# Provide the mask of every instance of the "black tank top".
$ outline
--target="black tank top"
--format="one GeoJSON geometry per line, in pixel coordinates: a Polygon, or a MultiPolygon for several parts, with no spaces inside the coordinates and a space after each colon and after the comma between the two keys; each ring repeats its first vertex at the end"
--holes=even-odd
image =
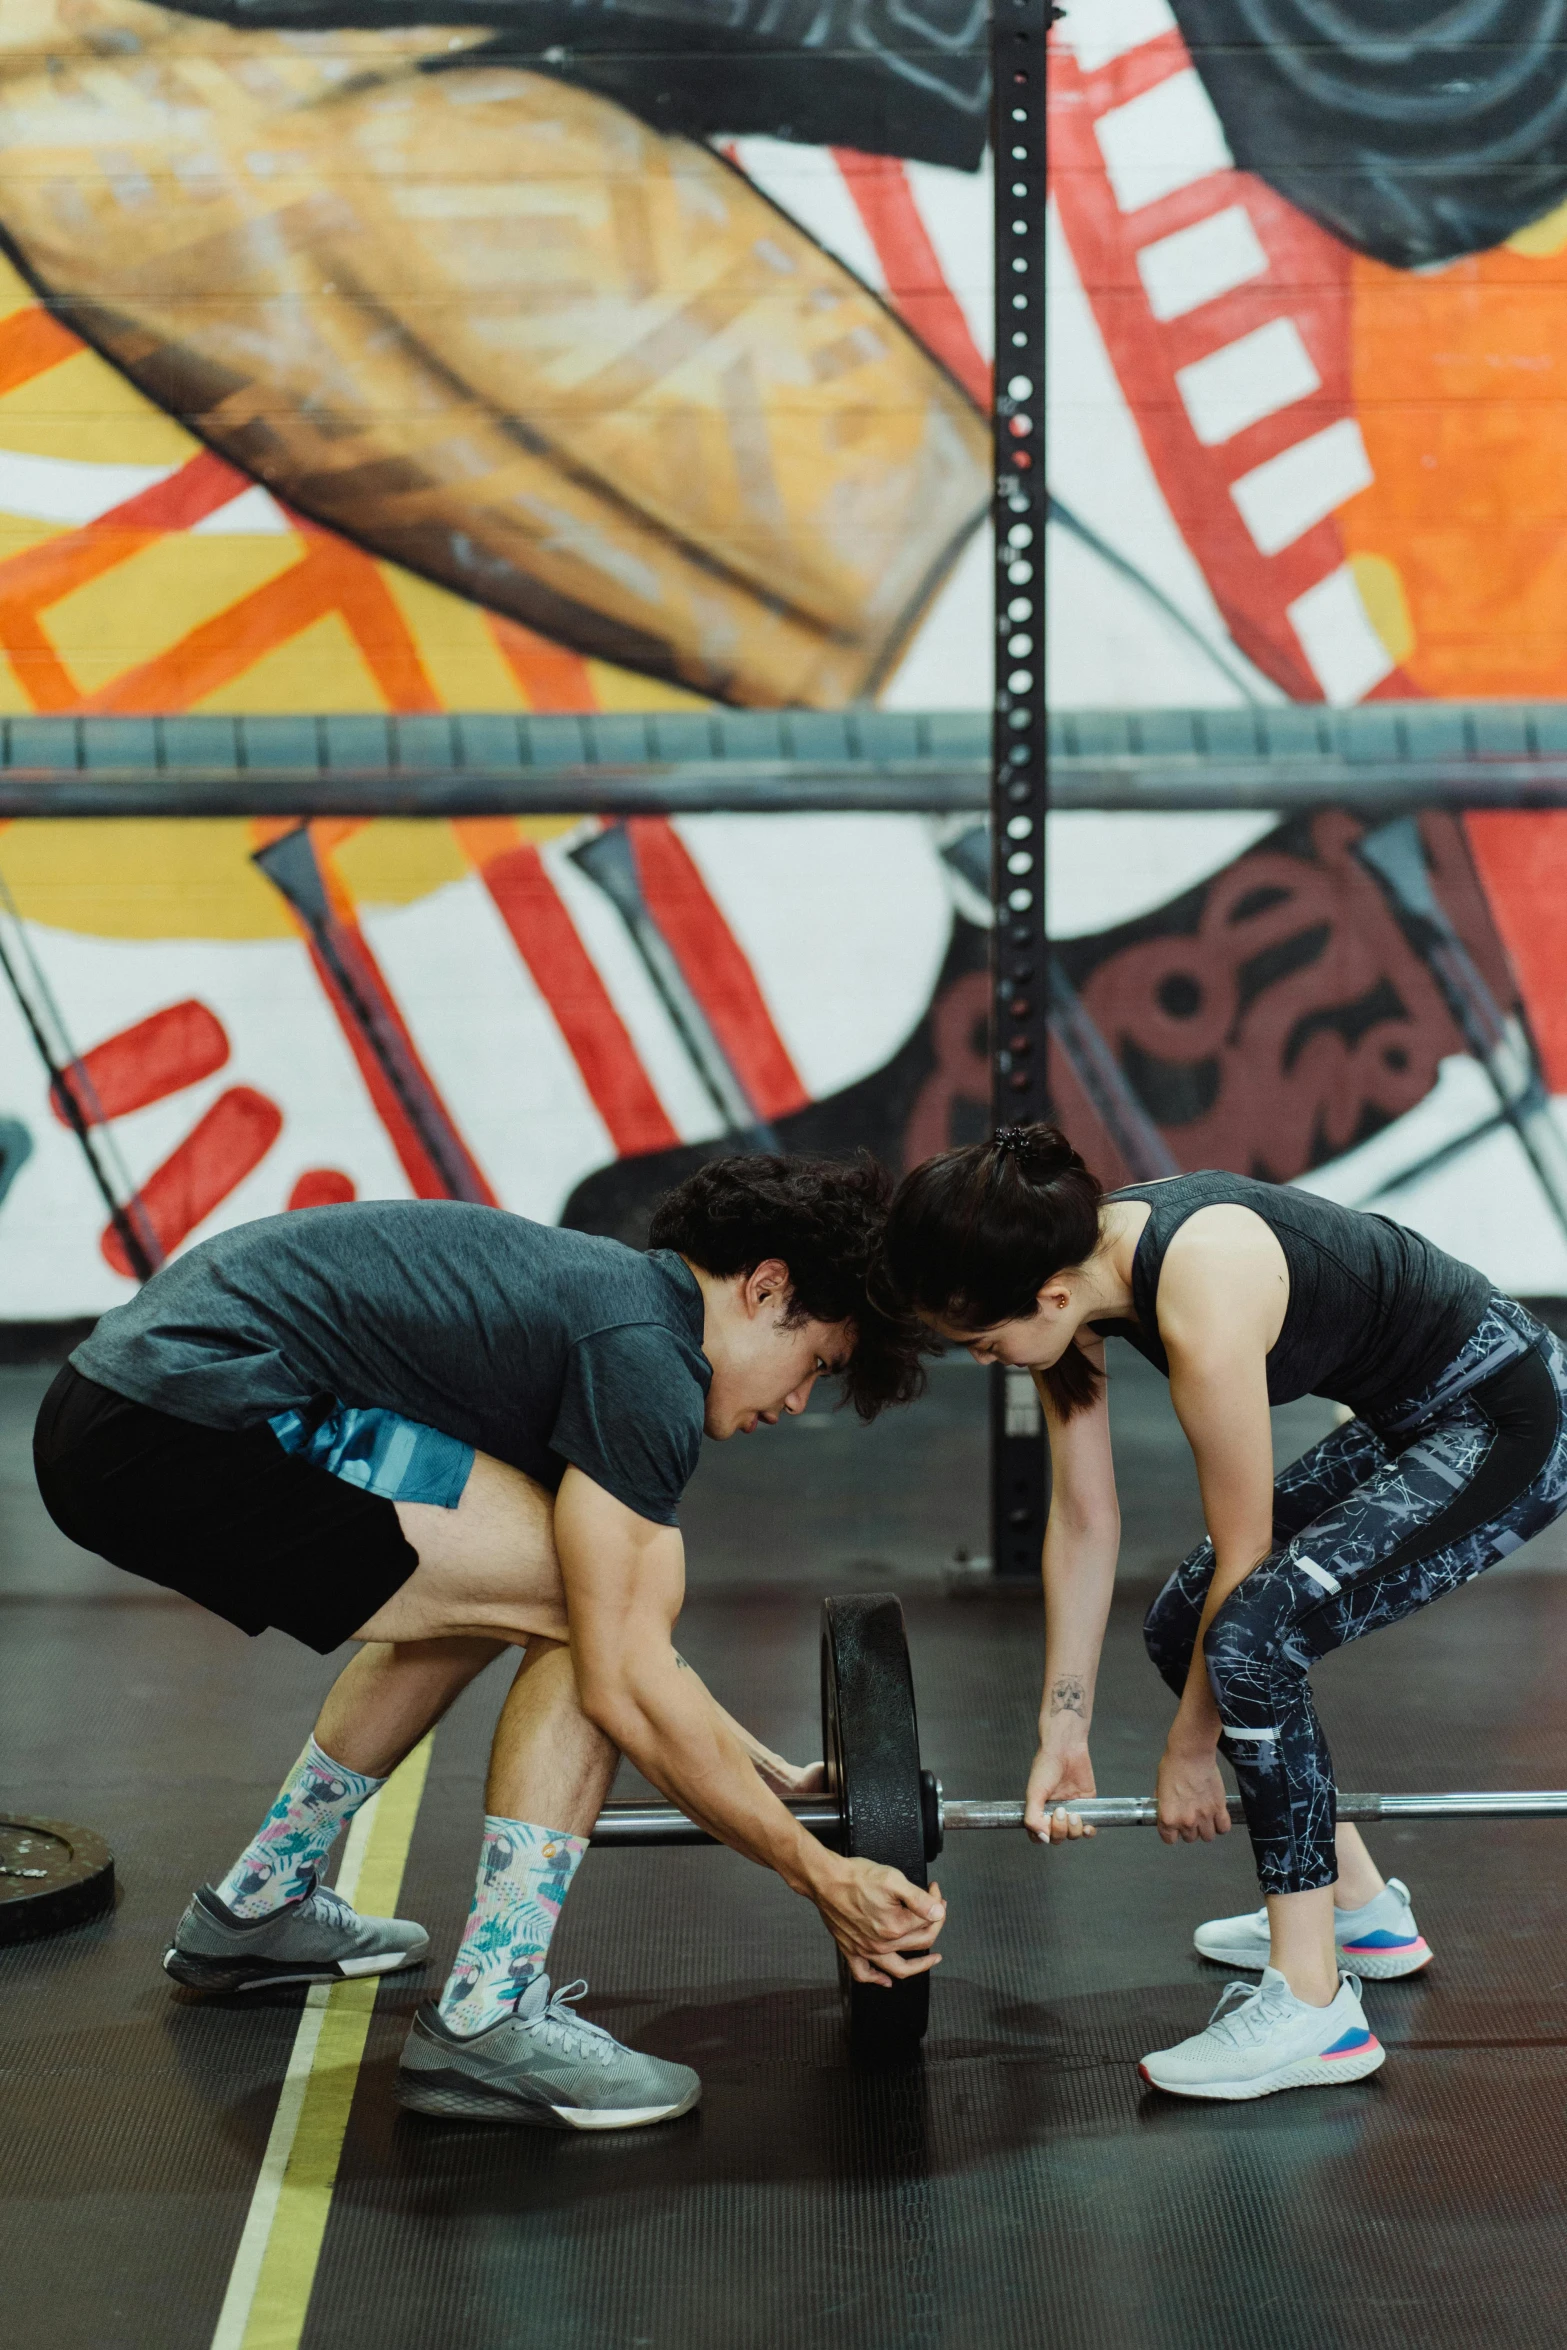
{"type": "Polygon", "coordinates": [[[1291,1289],[1283,1326],[1267,1361],[1268,1394],[1274,1405],[1312,1394],[1340,1401],[1368,1420],[1427,1389],[1477,1327],[1487,1308],[1492,1286],[1483,1275],[1404,1226],[1373,1213],[1347,1209],[1312,1194],[1223,1172],[1205,1171],[1123,1188],[1106,1196],[1113,1201],[1146,1201],[1151,1211],[1134,1253],[1131,1284],[1138,1321],[1105,1321],[1094,1328],[1124,1338],[1168,1377],[1169,1362],[1158,1332],[1156,1300],[1165,1253],[1180,1226],[1198,1210],[1216,1204],[1237,1204],[1256,1213],[1276,1236],[1285,1256],[1291,1289]]]}

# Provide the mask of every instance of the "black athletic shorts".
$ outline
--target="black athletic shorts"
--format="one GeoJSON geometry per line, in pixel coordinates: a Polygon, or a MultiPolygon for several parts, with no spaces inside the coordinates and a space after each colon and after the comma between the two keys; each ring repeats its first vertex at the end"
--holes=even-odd
{"type": "Polygon", "coordinates": [[[38,1486],[52,1519],[70,1539],[116,1565],[185,1596],[251,1635],[276,1626],[324,1655],[340,1645],[409,1579],[418,1562],[392,1504],[286,1453],[268,1426],[237,1432],[210,1430],[128,1400],[67,1366],[54,1381],[40,1408],[33,1438],[38,1486]]]}

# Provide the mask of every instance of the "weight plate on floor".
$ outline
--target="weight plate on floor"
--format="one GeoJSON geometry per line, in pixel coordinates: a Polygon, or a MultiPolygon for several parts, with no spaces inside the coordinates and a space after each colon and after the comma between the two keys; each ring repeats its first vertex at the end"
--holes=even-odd
{"type": "Polygon", "coordinates": [[[57,1820],[0,1816],[0,1946],[47,1936],[93,1919],[112,1906],[115,1886],[113,1857],[102,1838],[88,1829],[57,1820]]]}
{"type": "MultiPolygon", "coordinates": [[[[843,1808],[845,1853],[895,1866],[921,1888],[927,1885],[925,1824],[915,1703],[903,1611],[895,1595],[873,1594],[824,1600],[821,1642],[823,1745],[831,1785],[843,1808]]],[[[840,1957],[839,1970],[852,2060],[867,2066],[906,2065],[916,2060],[928,2023],[929,1976],[925,1974],[881,1986],[857,1984],[840,1957]]]]}

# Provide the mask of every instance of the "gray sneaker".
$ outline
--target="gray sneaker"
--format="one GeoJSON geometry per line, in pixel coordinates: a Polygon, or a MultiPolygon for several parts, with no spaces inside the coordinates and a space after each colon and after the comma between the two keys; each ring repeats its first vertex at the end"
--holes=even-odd
{"type": "Polygon", "coordinates": [[[196,1889],[163,1962],[166,1971],[184,1986],[202,1992],[243,1992],[281,1984],[328,1982],[387,1973],[419,1965],[428,1954],[430,1940],[422,1927],[408,1920],[360,1917],[336,1892],[312,1882],[306,1893],[258,1921],[236,1918],[209,1885],[196,1889]]]}
{"type": "Polygon", "coordinates": [[[555,2128],[606,2130],[638,2127],[683,2115],[696,2105],[702,2092],[699,2076],[689,2068],[631,2050],[576,2013],[570,2002],[586,1991],[586,1982],[577,1982],[551,1997],[549,1977],[540,1975],[528,1986],[511,2017],[467,2038],[450,2031],[432,2003],[418,2010],[401,2062],[396,2091],[403,2106],[430,2115],[555,2128]]]}

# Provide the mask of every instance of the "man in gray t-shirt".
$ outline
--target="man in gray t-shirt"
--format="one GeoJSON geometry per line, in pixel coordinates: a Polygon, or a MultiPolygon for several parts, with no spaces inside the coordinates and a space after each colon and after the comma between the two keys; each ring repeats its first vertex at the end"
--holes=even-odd
{"type": "Polygon", "coordinates": [[[777,1799],[816,1784],[735,1725],[678,1657],[670,1637],[684,1592],[677,1506],[706,1434],[720,1440],[803,1410],[817,1376],[839,1373],[862,1418],[918,1390],[917,1342],[867,1294],[889,1187],[876,1167],[748,1157],[708,1165],[663,1202],[647,1253],[458,1202],[370,1203],[309,1211],[240,1227],[187,1253],[101,1322],[49,1391],[34,1439],[41,1493],[64,1531],[123,1567],[185,1593],[249,1633],[277,1625],[325,1653],[350,1636],[363,1644],[331,1690],[311,1740],[251,1843],[217,1885],[198,1888],[164,1963],[188,1987],[232,1991],[279,1979],[329,1980],[421,1963],[429,1942],[416,1925],[360,1917],[317,1883],[336,1834],[473,1678],[508,1645],[524,1652],[491,1751],[482,1861],[468,1928],[439,2003],[420,2011],[404,2057],[399,2095],[416,2109],[564,2126],[627,2126],[684,2112],[700,2092],[695,2075],[613,2043],[549,1996],[548,1939],[622,1751],[699,1822],[815,1901],[857,1979],[876,1982],[927,1968],[943,1904],[896,1872],[830,1854],[777,1799]]]}
{"type": "Polygon", "coordinates": [[[704,1307],[697,1277],[674,1250],[641,1253],[610,1240],[545,1226],[487,1207],[446,1202],[375,1202],[315,1209],[240,1226],[176,1260],[130,1302],[106,1315],[70,1359],[80,1373],[125,1397],[208,1429],[240,1430],[337,1406],[386,1409],[519,1470],[553,1492],[570,1464],[648,1521],[675,1525],[680,1494],[696,1468],[712,1369],[702,1350],[704,1307]]]}

